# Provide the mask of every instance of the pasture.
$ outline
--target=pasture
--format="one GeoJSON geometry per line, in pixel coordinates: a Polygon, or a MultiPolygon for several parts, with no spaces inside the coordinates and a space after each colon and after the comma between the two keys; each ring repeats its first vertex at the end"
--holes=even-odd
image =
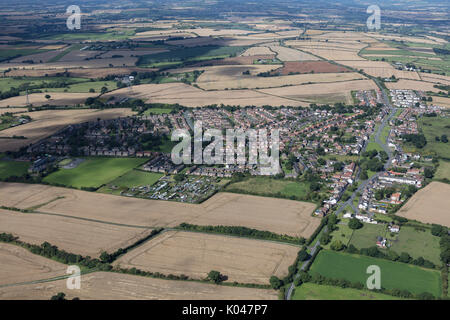
{"type": "Polygon", "coordinates": [[[303,283],[302,285],[295,288],[295,292],[293,296],[292,295],[292,300],[397,300],[401,299],[392,296],[375,292],[368,290],[359,290],[351,288],[343,288],[325,285],[320,285],[312,283],[303,283]]]}
{"type": "Polygon", "coordinates": [[[71,169],[64,169],[62,168],[44,178],[44,182],[52,184],[62,185],[77,188],[98,188],[131,170],[143,164],[147,159],[125,158],[89,158],[75,168],[71,169]]]}
{"type": "Polygon", "coordinates": [[[441,278],[440,271],[421,268],[416,266],[380,259],[364,256],[336,252],[328,250],[324,250],[319,253],[310,270],[311,274],[318,273],[329,278],[340,279],[345,279],[354,282],[359,282],[365,284],[368,277],[366,271],[368,266],[373,265],[378,265],[381,270],[381,287],[388,289],[394,289],[407,290],[415,294],[419,294],[427,291],[437,297],[441,297],[441,278]]]}

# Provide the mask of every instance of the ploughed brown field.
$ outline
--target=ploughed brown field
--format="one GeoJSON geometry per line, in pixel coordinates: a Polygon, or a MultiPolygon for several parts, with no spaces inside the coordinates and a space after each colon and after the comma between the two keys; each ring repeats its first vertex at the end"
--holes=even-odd
{"type": "Polygon", "coordinates": [[[84,218],[130,226],[159,227],[174,227],[184,222],[201,225],[217,225],[240,226],[295,236],[309,237],[320,223],[320,219],[311,216],[316,204],[290,200],[225,193],[219,193],[201,204],[191,204],[163,201],[131,198],[35,184],[5,183],[0,182],[0,205],[9,207],[28,208],[42,205],[38,210],[39,212],[57,214],[73,217],[84,218]],[[65,197],[60,200],[56,197],[65,197]]]}
{"type": "Polygon", "coordinates": [[[67,266],[56,261],[32,254],[27,250],[21,247],[12,244],[0,243],[0,286],[20,283],[45,279],[49,279],[65,275],[67,266]]]}
{"type": "Polygon", "coordinates": [[[89,221],[65,217],[10,211],[0,209],[0,233],[9,233],[19,237],[19,240],[30,243],[39,245],[46,241],[56,246],[61,249],[71,253],[94,257],[99,257],[102,251],[110,253],[114,252],[120,248],[125,248],[150,234],[151,230],[144,228],[136,228],[89,221]]]}
{"type": "Polygon", "coordinates": [[[223,286],[219,286],[205,283],[182,281],[165,280],[108,272],[96,272],[81,276],[81,290],[67,290],[66,285],[66,280],[60,280],[42,283],[0,288],[0,299],[17,300],[48,300],[54,295],[60,292],[66,293],[66,299],[72,299],[76,296],[82,300],[188,300],[272,300],[277,299],[277,291],[273,290],[223,286]]]}
{"type": "Polygon", "coordinates": [[[439,182],[433,182],[420,190],[401,208],[397,214],[406,218],[420,221],[426,223],[431,223],[443,225],[450,227],[450,185],[439,182]]]}
{"type": "Polygon", "coordinates": [[[204,279],[211,270],[216,270],[229,278],[225,281],[231,282],[269,284],[269,278],[273,275],[280,277],[287,276],[288,268],[294,261],[299,250],[297,246],[276,243],[265,241],[191,232],[168,231],[147,242],[116,260],[112,265],[124,268],[136,268],[142,270],[167,274],[186,275],[195,279],[204,279]]]}

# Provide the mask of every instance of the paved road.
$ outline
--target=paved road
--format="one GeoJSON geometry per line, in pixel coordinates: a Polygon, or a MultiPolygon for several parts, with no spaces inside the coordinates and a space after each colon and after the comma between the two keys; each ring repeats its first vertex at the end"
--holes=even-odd
{"type": "MultiPolygon", "coordinates": [[[[373,78],[373,79],[382,92],[384,103],[384,105],[388,107],[389,113],[383,120],[375,133],[374,139],[376,143],[380,144],[383,149],[388,155],[388,159],[384,165],[384,168],[387,169],[390,165],[392,161],[393,156],[392,152],[386,143],[380,140],[380,137],[384,128],[395,115],[398,110],[392,106],[384,88],[380,84],[378,79],[373,78]]],[[[352,194],[350,198],[346,201],[340,204],[335,212],[336,215],[338,215],[349,205],[353,209],[355,213],[359,213],[359,208],[354,206],[353,201],[358,193],[360,193],[364,190],[367,185],[373,181],[378,177],[380,173],[377,173],[368,179],[363,181],[360,180],[360,170],[356,176],[355,182],[359,183],[358,187],[352,194]]],[[[286,300],[290,300],[294,287],[294,283],[291,284],[285,295],[286,300]]],[[[320,240],[317,240],[314,245],[310,247],[311,257],[315,253],[317,249],[320,245],[320,240]]],[[[302,267],[301,265],[300,270],[304,270],[307,266],[310,259],[303,262],[302,267]]],[[[299,274],[294,275],[294,280],[298,278],[299,274]]],[[[327,230],[327,225],[324,228],[325,233],[327,230]]],[[[365,146],[361,152],[365,151],[366,146],[365,146]]]]}

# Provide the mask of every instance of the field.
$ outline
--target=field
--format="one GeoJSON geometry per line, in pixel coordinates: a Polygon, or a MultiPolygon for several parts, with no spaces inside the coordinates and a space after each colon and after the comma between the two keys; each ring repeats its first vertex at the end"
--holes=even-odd
{"type": "Polygon", "coordinates": [[[371,265],[378,265],[381,270],[381,287],[388,289],[394,289],[407,290],[415,294],[419,294],[427,291],[437,297],[441,297],[441,290],[440,273],[435,270],[424,269],[416,266],[369,257],[336,252],[328,250],[324,250],[319,253],[311,268],[311,274],[318,273],[324,276],[336,279],[346,279],[353,282],[360,282],[365,285],[366,281],[369,276],[366,272],[367,267],[371,265]]]}
{"type": "Polygon", "coordinates": [[[441,264],[439,256],[440,256],[440,249],[439,242],[440,238],[432,235],[430,230],[422,231],[416,230],[412,227],[408,226],[403,226],[400,230],[397,240],[391,241],[392,247],[391,249],[399,254],[402,252],[406,252],[414,258],[422,257],[432,262],[437,265],[441,264]]]}
{"type": "Polygon", "coordinates": [[[450,180],[450,161],[440,160],[439,162],[439,166],[434,176],[435,179],[441,179],[439,180],[445,179],[450,180]]]}
{"type": "Polygon", "coordinates": [[[397,82],[390,82],[386,83],[386,87],[389,89],[409,89],[413,90],[424,91],[439,92],[440,90],[436,88],[434,88],[434,83],[427,82],[421,81],[409,80],[401,79],[397,82]]]}
{"type": "Polygon", "coordinates": [[[450,192],[450,185],[439,182],[432,182],[424,188],[420,190],[399,210],[397,214],[406,218],[420,221],[426,223],[433,223],[443,225],[450,227],[450,216],[448,213],[448,209],[450,205],[450,200],[448,196],[450,192]]]}
{"type": "Polygon", "coordinates": [[[444,118],[424,117],[417,121],[424,134],[426,138],[427,142],[426,146],[422,149],[426,153],[432,153],[444,158],[450,159],[450,149],[449,144],[438,141],[435,140],[435,136],[440,137],[445,134],[448,137],[450,137],[450,118],[444,118]]]}
{"type": "Polygon", "coordinates": [[[57,262],[31,253],[27,250],[18,246],[2,243],[0,243],[0,270],[3,270],[0,274],[0,287],[3,285],[19,283],[36,280],[53,278],[64,275],[67,268],[67,266],[57,262]]]}
{"type": "Polygon", "coordinates": [[[104,187],[98,190],[100,192],[115,194],[120,194],[121,190],[130,188],[138,186],[149,185],[153,185],[157,181],[164,175],[159,173],[146,172],[142,171],[135,170],[131,170],[116,179],[109,182],[108,185],[117,187],[117,190],[112,190],[106,187],[104,187]]]}
{"type": "MultiPolygon", "coordinates": [[[[28,95],[29,103],[34,106],[51,105],[63,106],[67,105],[71,105],[84,104],[87,98],[91,97],[98,96],[98,93],[91,93],[85,92],[81,93],[67,92],[56,92],[52,93],[33,93],[28,95]],[[49,99],[46,98],[47,95],[51,95],[49,99]]],[[[27,106],[27,99],[25,94],[20,96],[12,97],[4,100],[0,100],[0,106],[5,107],[12,106],[10,107],[19,106],[27,106]]]]}
{"type": "MultiPolygon", "coordinates": [[[[134,98],[139,98],[145,100],[151,99],[151,103],[162,103],[173,104],[177,103],[187,107],[194,107],[205,106],[215,104],[234,105],[247,106],[251,105],[258,106],[268,105],[277,106],[283,105],[288,106],[308,106],[308,103],[303,102],[292,99],[277,96],[277,92],[268,94],[261,92],[250,90],[235,90],[231,95],[229,90],[206,91],[181,83],[170,83],[168,84],[147,84],[134,86],[131,93],[128,88],[116,90],[105,95],[104,98],[108,99],[112,96],[117,101],[121,98],[128,96],[134,98]]],[[[285,88],[276,88],[275,91],[284,89],[285,88]]],[[[319,85],[323,88],[325,86],[319,85]]]]}
{"type": "Polygon", "coordinates": [[[66,216],[85,218],[120,224],[150,227],[174,227],[184,222],[199,225],[218,225],[241,226],[295,236],[309,237],[319,225],[320,219],[310,216],[316,205],[310,203],[279,199],[224,193],[218,193],[201,204],[192,204],[131,198],[42,185],[31,185],[15,183],[0,183],[0,205],[22,208],[28,208],[41,205],[39,212],[62,214],[66,216]],[[53,200],[57,197],[65,197],[60,199],[53,200]]]}
{"type": "Polygon", "coordinates": [[[291,300],[397,300],[400,299],[392,296],[366,290],[360,290],[349,288],[345,288],[336,287],[325,285],[320,285],[312,283],[305,283],[300,286],[295,288],[295,292],[291,300]]]}
{"type": "Polygon", "coordinates": [[[298,247],[255,240],[197,233],[169,231],[155,238],[124,255],[114,262],[115,266],[130,268],[135,268],[148,271],[179,275],[184,274],[196,279],[204,279],[210,270],[216,270],[228,277],[227,281],[231,282],[268,284],[270,276],[274,275],[281,277],[286,276],[288,266],[292,264],[296,257],[298,251],[298,247]]]}
{"type": "Polygon", "coordinates": [[[102,251],[106,251],[110,253],[117,251],[120,248],[124,248],[136,242],[140,239],[150,234],[151,230],[142,228],[135,228],[62,217],[28,213],[21,213],[10,211],[0,209],[0,232],[10,233],[19,237],[19,239],[25,242],[39,245],[46,241],[56,246],[61,249],[74,254],[88,255],[92,257],[99,257],[102,251]]]}
{"type": "Polygon", "coordinates": [[[97,188],[113,180],[145,162],[147,159],[123,158],[89,158],[73,169],[60,169],[57,171],[44,178],[44,181],[51,184],[55,184],[78,188],[86,187],[91,188],[97,188]]]}
{"type": "MultiPolygon", "coordinates": [[[[296,85],[319,83],[325,83],[334,85],[335,83],[344,82],[355,80],[361,80],[365,79],[363,76],[357,73],[327,73],[307,74],[276,76],[266,77],[242,76],[242,70],[240,74],[230,79],[216,79],[207,76],[210,75],[206,72],[199,77],[197,84],[202,88],[206,90],[244,89],[271,88],[296,85]]],[[[243,67],[242,65],[243,71],[252,69],[243,67]]]]}
{"type": "Polygon", "coordinates": [[[251,177],[239,182],[234,183],[227,186],[226,190],[231,190],[234,192],[240,192],[246,194],[250,194],[266,196],[279,196],[287,198],[291,197],[295,197],[302,198],[308,193],[309,189],[309,185],[305,183],[300,183],[298,182],[273,179],[266,177],[251,177]]]}
{"type": "Polygon", "coordinates": [[[377,240],[377,236],[381,236],[384,237],[386,232],[386,226],[383,224],[371,225],[373,224],[364,224],[363,228],[354,231],[349,244],[351,244],[358,248],[367,248],[375,246],[377,240]]]}
{"type": "Polygon", "coordinates": [[[83,300],[131,300],[135,299],[144,300],[251,300],[273,300],[277,299],[277,292],[273,290],[258,289],[224,286],[195,282],[162,280],[131,275],[108,272],[96,272],[82,276],[82,284],[80,290],[66,290],[66,280],[61,280],[37,284],[31,284],[19,286],[0,288],[0,299],[17,300],[49,300],[51,297],[59,292],[65,292],[68,300],[77,297],[83,300]],[[110,286],[114,282],[114,289],[110,286]]]}
{"type": "Polygon", "coordinates": [[[274,71],[274,73],[279,73],[282,75],[288,75],[292,73],[301,73],[299,74],[308,73],[331,73],[350,72],[350,70],[344,67],[339,66],[326,61],[311,61],[303,62],[292,61],[288,62],[285,62],[283,67],[274,71]]]}
{"type": "Polygon", "coordinates": [[[30,165],[30,163],[29,162],[9,161],[4,161],[0,160],[0,179],[4,179],[13,176],[18,176],[18,177],[22,176],[26,174],[30,165]]]}
{"type": "MultiPolygon", "coordinates": [[[[320,103],[324,96],[331,95],[341,97],[341,101],[352,105],[353,101],[351,94],[351,91],[360,90],[376,90],[376,86],[372,80],[355,80],[351,81],[347,81],[332,83],[326,85],[318,83],[319,84],[309,84],[305,85],[266,89],[258,90],[258,92],[283,97],[289,99],[298,100],[310,103],[320,103]]],[[[332,101],[337,100],[334,97],[332,101]]]]}
{"type": "Polygon", "coordinates": [[[173,50],[167,52],[159,53],[148,55],[141,56],[137,63],[138,66],[152,67],[155,63],[168,62],[176,62],[180,64],[184,61],[198,61],[207,60],[230,57],[230,56],[238,54],[244,51],[247,48],[236,46],[231,47],[209,46],[199,46],[195,47],[182,48],[173,50]]]}
{"type": "Polygon", "coordinates": [[[88,109],[78,110],[54,110],[31,112],[23,113],[32,117],[33,121],[26,124],[0,131],[0,137],[24,136],[28,139],[1,139],[0,151],[16,151],[22,147],[36,142],[44,138],[53,134],[62,128],[70,124],[86,122],[94,120],[98,118],[105,119],[110,119],[134,114],[130,109],[118,108],[113,109],[103,110],[88,109]]]}
{"type": "Polygon", "coordinates": [[[270,49],[275,52],[276,52],[277,56],[276,56],[279,60],[284,61],[315,61],[320,60],[320,59],[314,56],[295,49],[279,46],[270,46],[270,49]]]}

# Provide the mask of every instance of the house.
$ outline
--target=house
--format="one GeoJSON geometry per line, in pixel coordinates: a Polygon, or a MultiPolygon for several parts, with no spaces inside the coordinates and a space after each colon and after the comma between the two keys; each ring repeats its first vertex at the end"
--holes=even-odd
{"type": "Polygon", "coordinates": [[[386,248],[386,244],[387,240],[380,236],[378,236],[377,239],[376,245],[381,248],[386,248]]]}
{"type": "Polygon", "coordinates": [[[392,225],[388,226],[388,228],[390,232],[398,233],[400,229],[400,226],[396,225],[392,225]]]}

